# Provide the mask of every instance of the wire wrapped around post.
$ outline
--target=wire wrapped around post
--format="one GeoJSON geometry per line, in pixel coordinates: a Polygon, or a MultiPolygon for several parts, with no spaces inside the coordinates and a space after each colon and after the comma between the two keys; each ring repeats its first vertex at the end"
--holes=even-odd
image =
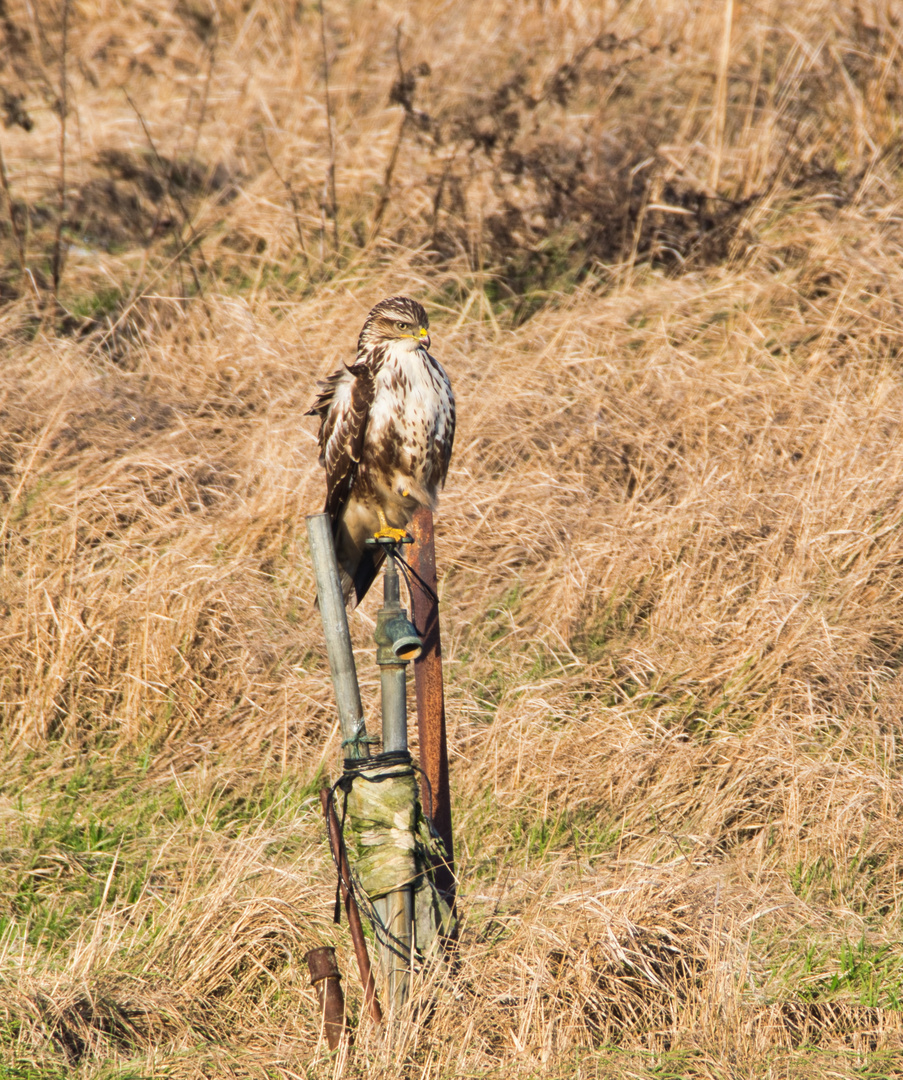
{"type": "MultiPolygon", "coordinates": [[[[334,808],[332,791],[326,787],[320,790],[321,803],[327,825],[327,831],[334,860],[339,876],[339,886],[345,905],[348,922],[364,995],[364,1003],[374,1023],[381,1025],[383,1018],[377,994],[359,911],[354,892],[354,887],[340,826],[334,808]]],[[[336,921],[340,918],[336,911],[336,921]]]]}

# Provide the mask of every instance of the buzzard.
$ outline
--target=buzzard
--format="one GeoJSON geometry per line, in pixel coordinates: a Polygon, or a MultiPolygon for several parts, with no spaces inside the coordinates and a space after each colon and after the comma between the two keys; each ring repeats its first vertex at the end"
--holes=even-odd
{"type": "Polygon", "coordinates": [[[327,486],[325,510],[331,519],[345,600],[361,601],[378,573],[384,553],[364,546],[370,536],[402,538],[415,510],[420,506],[434,508],[449,467],[455,427],[455,404],[450,382],[442,366],[429,354],[428,315],[419,302],[400,296],[381,301],[370,312],[360,333],[356,360],[319,383],[319,393],[307,414],[319,416],[320,463],[325,466],[327,486]]]}

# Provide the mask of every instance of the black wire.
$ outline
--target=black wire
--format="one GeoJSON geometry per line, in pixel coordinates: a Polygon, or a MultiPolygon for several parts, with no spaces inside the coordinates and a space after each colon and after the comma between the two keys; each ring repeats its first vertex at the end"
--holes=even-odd
{"type": "Polygon", "coordinates": [[[414,569],[405,559],[400,552],[393,551],[390,556],[399,564],[399,568],[404,576],[408,590],[410,602],[413,608],[413,599],[411,581],[411,577],[415,580],[422,591],[432,600],[438,604],[440,599],[431,587],[414,569]]]}
{"type": "Polygon", "coordinates": [[[345,758],[343,774],[334,786],[342,786],[348,776],[352,781],[355,776],[359,775],[370,782],[378,783],[396,777],[399,773],[390,773],[383,776],[369,776],[368,771],[385,768],[392,768],[402,765],[412,765],[412,760],[409,750],[401,751],[386,751],[368,758],[345,758]]]}

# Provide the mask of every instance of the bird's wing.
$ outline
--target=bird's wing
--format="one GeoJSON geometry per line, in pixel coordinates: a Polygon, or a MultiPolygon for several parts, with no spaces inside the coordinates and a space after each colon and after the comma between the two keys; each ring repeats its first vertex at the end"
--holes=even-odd
{"type": "Polygon", "coordinates": [[[436,474],[439,487],[444,487],[445,480],[448,472],[453,447],[456,419],[455,401],[450,382],[444,368],[427,352],[428,360],[445,391],[445,397],[441,427],[436,443],[435,450],[438,468],[436,474]]]}
{"type": "Polygon", "coordinates": [[[361,602],[376,579],[385,557],[383,550],[374,553],[370,548],[363,550],[353,581],[353,586],[355,594],[355,606],[361,602]]]}
{"type": "Polygon", "coordinates": [[[329,514],[335,528],[349,497],[360,461],[374,390],[373,370],[366,362],[359,362],[351,367],[336,372],[321,384],[322,389],[308,414],[321,416],[321,426],[319,435],[320,459],[326,470],[327,496],[325,511],[329,514]]]}
{"type": "Polygon", "coordinates": [[[456,417],[455,402],[449,386],[449,417],[446,429],[446,436],[439,444],[440,464],[440,486],[444,486],[450,463],[454,441],[456,417]]]}

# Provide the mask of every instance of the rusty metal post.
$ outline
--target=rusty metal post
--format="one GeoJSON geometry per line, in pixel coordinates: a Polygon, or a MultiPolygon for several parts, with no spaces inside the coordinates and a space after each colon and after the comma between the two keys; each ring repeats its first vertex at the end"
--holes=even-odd
{"type": "Polygon", "coordinates": [[[414,664],[419,740],[420,765],[429,783],[429,788],[422,782],[422,805],[431,809],[434,824],[448,854],[448,861],[435,867],[435,884],[453,907],[455,894],[454,850],[452,825],[441,644],[437,595],[437,580],[432,513],[427,507],[420,507],[414,514],[410,530],[415,542],[409,551],[409,562],[415,573],[428,588],[432,595],[415,580],[412,587],[412,619],[423,640],[423,652],[414,664]]]}
{"type": "Polygon", "coordinates": [[[371,1018],[376,1024],[381,1024],[383,1019],[382,1012],[376,993],[376,988],[358,907],[351,888],[350,868],[342,841],[340,828],[329,788],[323,787],[320,792],[320,799],[327,825],[327,830],[333,857],[339,870],[340,885],[364,994],[364,1006],[369,1010],[371,1018]]]}
{"type": "Polygon", "coordinates": [[[325,946],[308,951],[305,957],[309,968],[311,981],[316,990],[319,1000],[324,1031],[330,1050],[337,1050],[345,1032],[345,1010],[344,997],[340,982],[340,975],[333,946],[325,946]]]}

